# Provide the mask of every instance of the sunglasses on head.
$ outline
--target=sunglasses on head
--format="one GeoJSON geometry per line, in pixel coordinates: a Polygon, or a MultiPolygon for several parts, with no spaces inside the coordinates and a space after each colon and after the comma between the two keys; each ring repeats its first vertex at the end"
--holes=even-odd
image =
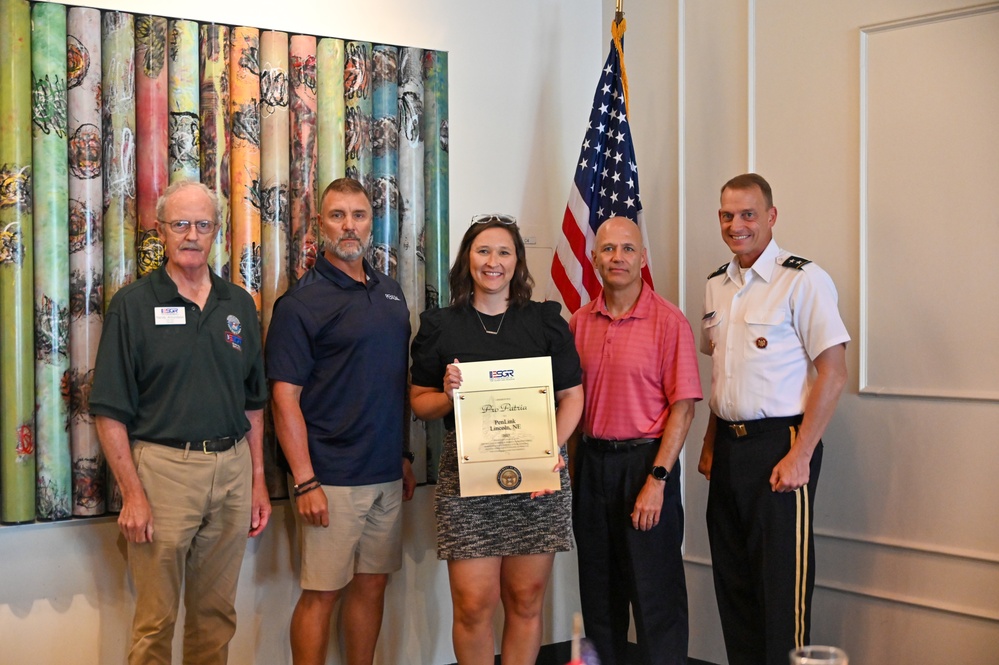
{"type": "Polygon", "coordinates": [[[488,214],[480,214],[476,215],[471,218],[471,224],[480,224],[496,222],[506,225],[513,225],[517,223],[517,218],[511,215],[494,213],[488,214]]]}

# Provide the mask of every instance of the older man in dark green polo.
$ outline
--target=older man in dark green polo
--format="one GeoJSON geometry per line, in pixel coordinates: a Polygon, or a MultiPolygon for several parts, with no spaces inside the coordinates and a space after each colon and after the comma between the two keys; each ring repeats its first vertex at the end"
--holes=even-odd
{"type": "Polygon", "coordinates": [[[117,522],[127,543],[128,565],[137,592],[129,664],[171,663],[171,647],[183,583],[186,614],[184,664],[225,664],[236,621],[234,598],[247,537],[263,532],[271,512],[263,474],[262,413],[267,397],[255,303],[245,291],[218,278],[208,267],[209,252],[219,225],[217,199],[206,186],[189,180],[171,185],[160,200],[156,211],[167,257],[165,265],[115,294],[106,313],[90,401],[102,447],[122,492],[123,505],[117,522]]]}

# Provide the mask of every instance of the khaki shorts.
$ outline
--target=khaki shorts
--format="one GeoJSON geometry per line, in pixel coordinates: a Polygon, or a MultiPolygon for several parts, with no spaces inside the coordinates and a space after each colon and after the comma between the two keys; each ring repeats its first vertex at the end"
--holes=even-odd
{"type": "Polygon", "coordinates": [[[317,527],[305,523],[297,509],[294,510],[301,553],[300,585],[303,589],[319,591],[333,591],[345,588],[355,574],[387,574],[400,570],[402,562],[401,531],[402,480],[379,484],[362,486],[320,486],[327,498],[329,514],[329,528],[317,527]]]}

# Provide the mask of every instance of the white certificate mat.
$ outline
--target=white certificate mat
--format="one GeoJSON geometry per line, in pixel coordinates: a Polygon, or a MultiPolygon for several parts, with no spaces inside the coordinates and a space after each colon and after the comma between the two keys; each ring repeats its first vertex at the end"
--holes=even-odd
{"type": "Polygon", "coordinates": [[[485,496],[561,489],[559,474],[553,471],[558,450],[555,417],[554,391],[550,356],[520,359],[461,363],[462,385],[454,394],[458,463],[461,496],[485,496]]]}

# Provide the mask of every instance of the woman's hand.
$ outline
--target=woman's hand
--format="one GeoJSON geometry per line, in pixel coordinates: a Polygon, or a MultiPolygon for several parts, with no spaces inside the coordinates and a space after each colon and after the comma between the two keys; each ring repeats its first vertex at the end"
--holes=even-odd
{"type": "Polygon", "coordinates": [[[453,391],[460,388],[462,382],[461,371],[458,366],[459,362],[456,357],[452,363],[447,365],[443,381],[443,385],[444,391],[450,401],[453,403],[454,399],[453,391]]]}
{"type": "MultiPolygon", "coordinates": [[[[556,455],[557,461],[552,472],[558,474],[566,465],[565,460],[561,454],[561,447],[560,452],[556,455]]],[[[530,493],[530,499],[535,499],[542,496],[553,494],[558,490],[547,489],[530,493]]]]}

